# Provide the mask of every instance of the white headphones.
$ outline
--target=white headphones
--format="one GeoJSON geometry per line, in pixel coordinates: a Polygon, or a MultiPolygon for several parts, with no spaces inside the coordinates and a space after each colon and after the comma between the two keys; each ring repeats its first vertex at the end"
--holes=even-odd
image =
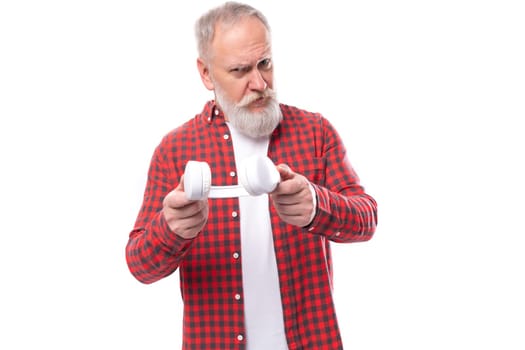
{"type": "Polygon", "coordinates": [[[240,185],[230,186],[211,186],[211,171],[209,165],[205,162],[189,160],[186,165],[184,175],[184,188],[187,198],[191,200],[198,200],[206,198],[224,198],[246,196],[256,196],[271,192],[276,188],[280,181],[280,175],[274,164],[268,157],[262,156],[252,156],[247,158],[240,164],[238,176],[240,181],[240,185]]]}

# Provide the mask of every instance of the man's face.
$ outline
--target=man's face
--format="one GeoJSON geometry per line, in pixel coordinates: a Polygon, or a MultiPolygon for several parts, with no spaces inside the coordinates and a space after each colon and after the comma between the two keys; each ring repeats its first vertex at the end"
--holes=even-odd
{"type": "Polygon", "coordinates": [[[256,18],[248,18],[230,27],[226,26],[217,26],[215,36],[211,48],[211,56],[207,64],[200,61],[199,68],[203,81],[208,89],[215,91],[216,100],[228,120],[235,126],[251,136],[268,136],[278,124],[281,117],[279,106],[273,91],[273,64],[271,58],[271,46],[269,33],[264,25],[256,18]]]}

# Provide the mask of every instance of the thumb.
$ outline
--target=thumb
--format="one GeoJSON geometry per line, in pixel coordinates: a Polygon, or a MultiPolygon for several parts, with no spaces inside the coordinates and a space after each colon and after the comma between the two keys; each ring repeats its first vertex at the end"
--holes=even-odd
{"type": "Polygon", "coordinates": [[[279,171],[280,176],[282,180],[286,180],[292,178],[294,174],[294,173],[288,165],[284,163],[282,163],[277,166],[277,170],[279,171]]]}
{"type": "Polygon", "coordinates": [[[184,191],[184,175],[182,175],[178,184],[176,187],[176,190],[179,190],[184,191]]]}

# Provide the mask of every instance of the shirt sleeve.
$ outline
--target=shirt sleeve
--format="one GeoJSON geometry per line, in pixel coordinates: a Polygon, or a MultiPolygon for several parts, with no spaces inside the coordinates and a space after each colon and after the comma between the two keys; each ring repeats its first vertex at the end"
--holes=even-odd
{"type": "Polygon", "coordinates": [[[366,193],[346,154],[346,150],[338,133],[328,121],[321,117],[324,143],[323,155],[325,159],[324,184],[311,184],[314,190],[317,203],[315,215],[310,224],[304,229],[311,233],[324,235],[330,240],[338,242],[357,242],[371,239],[375,231],[377,223],[377,204],[373,197],[366,193]]]}
{"type": "Polygon", "coordinates": [[[162,212],[162,204],[164,196],[175,187],[178,181],[173,171],[174,165],[169,162],[163,149],[170,147],[163,147],[163,143],[167,143],[165,138],[154,152],[148,173],[148,177],[143,202],[136,221],[134,229],[130,233],[128,242],[126,246],[126,260],[130,271],[134,277],[143,283],[152,283],[169,275],[177,269],[193,240],[180,237],[170,230],[162,212]]]}

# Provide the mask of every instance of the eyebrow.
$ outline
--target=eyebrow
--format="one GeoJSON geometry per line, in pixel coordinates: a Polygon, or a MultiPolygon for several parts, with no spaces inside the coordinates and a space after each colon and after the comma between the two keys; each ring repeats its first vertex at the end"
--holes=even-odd
{"type": "Polygon", "coordinates": [[[268,54],[259,59],[255,64],[251,63],[243,62],[235,63],[227,65],[228,70],[239,69],[244,69],[242,70],[256,66],[258,66],[261,62],[272,58],[270,54],[268,54]]]}

